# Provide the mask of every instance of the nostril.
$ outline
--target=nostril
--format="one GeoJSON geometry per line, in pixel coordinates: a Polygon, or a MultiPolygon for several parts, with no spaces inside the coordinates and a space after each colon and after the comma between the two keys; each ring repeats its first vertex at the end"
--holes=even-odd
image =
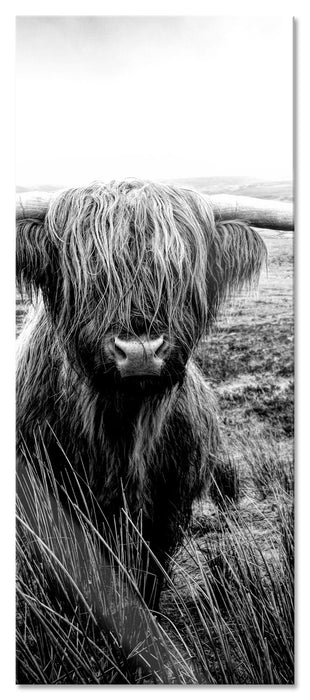
{"type": "Polygon", "coordinates": [[[126,354],[120,349],[115,346],[115,358],[117,361],[126,360],[127,358],[126,354]]]}
{"type": "Polygon", "coordinates": [[[123,348],[120,346],[122,345],[121,341],[118,340],[118,338],[115,338],[114,348],[115,352],[115,357],[117,361],[125,360],[127,359],[127,355],[123,348]]]}
{"type": "Polygon", "coordinates": [[[159,359],[163,359],[166,357],[168,350],[168,343],[163,339],[160,340],[162,341],[161,343],[154,353],[155,357],[158,357],[159,359]]]}

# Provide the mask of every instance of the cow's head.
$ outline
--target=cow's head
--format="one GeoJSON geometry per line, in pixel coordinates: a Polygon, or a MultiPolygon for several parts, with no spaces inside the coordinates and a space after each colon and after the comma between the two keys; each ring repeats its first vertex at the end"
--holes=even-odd
{"type": "Polygon", "coordinates": [[[41,292],[50,322],[70,364],[102,391],[116,383],[125,390],[130,386],[167,386],[181,380],[188,357],[216,317],[220,305],[228,295],[257,278],[265,257],[265,246],[259,234],[247,224],[234,220],[223,222],[215,220],[212,204],[196,192],[171,186],[139,181],[123,181],[106,185],[99,183],[62,192],[51,201],[41,220],[24,212],[18,220],[17,267],[19,283],[30,294],[41,292]]]}

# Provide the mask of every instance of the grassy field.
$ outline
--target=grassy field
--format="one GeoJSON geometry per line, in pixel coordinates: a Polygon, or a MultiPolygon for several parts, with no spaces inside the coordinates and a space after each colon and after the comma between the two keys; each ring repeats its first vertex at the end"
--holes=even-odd
{"type": "MultiPolygon", "coordinates": [[[[134,665],[124,656],[122,641],[129,633],[124,600],[121,606],[123,613],[117,620],[118,631],[112,639],[102,635],[101,611],[108,607],[100,586],[100,574],[93,563],[92,579],[97,603],[91,610],[80,603],[88,597],[79,587],[79,574],[71,550],[62,552],[62,567],[70,559],[71,568],[64,572],[50,553],[40,546],[33,533],[22,526],[19,536],[19,552],[23,562],[18,587],[18,656],[25,660],[19,664],[19,683],[197,683],[220,684],[292,684],[294,679],[294,503],[293,448],[294,416],[293,356],[294,344],[293,295],[293,235],[289,233],[262,231],[268,250],[268,270],[263,272],[258,290],[238,297],[223,312],[211,336],[200,345],[196,358],[217,395],[225,451],[222,465],[215,476],[210,495],[195,506],[191,529],[175,559],[172,579],[168,581],[162,597],[161,614],[155,619],[143,610],[143,638],[137,639],[131,625],[131,659],[139,659],[134,665]],[[49,577],[57,589],[57,604],[46,590],[49,577]]],[[[36,511],[42,533],[56,526],[49,521],[51,510],[48,504],[36,511]]],[[[251,196],[267,196],[267,183],[247,183],[251,196]]],[[[290,199],[288,184],[277,183],[274,188],[278,198],[290,199]]],[[[223,182],[220,191],[231,191],[230,187],[247,188],[246,182],[223,182]]],[[[87,558],[96,546],[96,534],[88,532],[87,558]]],[[[23,306],[17,304],[18,328],[23,314],[23,306]]],[[[60,523],[58,535],[61,541],[64,525],[60,523]]]]}

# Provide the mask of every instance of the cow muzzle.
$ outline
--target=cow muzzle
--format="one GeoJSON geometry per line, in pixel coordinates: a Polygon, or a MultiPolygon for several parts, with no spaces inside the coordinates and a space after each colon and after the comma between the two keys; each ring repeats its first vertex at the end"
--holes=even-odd
{"type": "Polygon", "coordinates": [[[164,363],[169,351],[169,346],[162,336],[152,340],[143,335],[138,338],[122,339],[116,337],[114,343],[114,358],[116,366],[122,378],[141,376],[147,377],[160,375],[162,371],[164,363]]]}

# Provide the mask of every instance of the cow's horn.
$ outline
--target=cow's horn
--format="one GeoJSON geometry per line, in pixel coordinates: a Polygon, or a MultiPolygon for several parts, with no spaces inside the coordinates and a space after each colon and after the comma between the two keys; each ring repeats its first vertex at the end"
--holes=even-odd
{"type": "Polygon", "coordinates": [[[260,228],[283,230],[294,230],[293,204],[289,202],[261,199],[253,197],[226,195],[226,194],[215,195],[205,196],[211,205],[214,213],[215,219],[224,221],[237,219],[248,222],[252,226],[260,228]]]}
{"type": "MultiPolygon", "coordinates": [[[[270,229],[285,230],[294,230],[293,204],[290,202],[286,202],[275,200],[269,200],[252,197],[238,196],[223,194],[216,195],[203,195],[211,205],[216,220],[221,220],[223,221],[239,219],[247,222],[254,227],[270,229]]],[[[30,218],[44,219],[53,195],[53,193],[32,191],[18,194],[16,200],[16,219],[30,218]]]]}

